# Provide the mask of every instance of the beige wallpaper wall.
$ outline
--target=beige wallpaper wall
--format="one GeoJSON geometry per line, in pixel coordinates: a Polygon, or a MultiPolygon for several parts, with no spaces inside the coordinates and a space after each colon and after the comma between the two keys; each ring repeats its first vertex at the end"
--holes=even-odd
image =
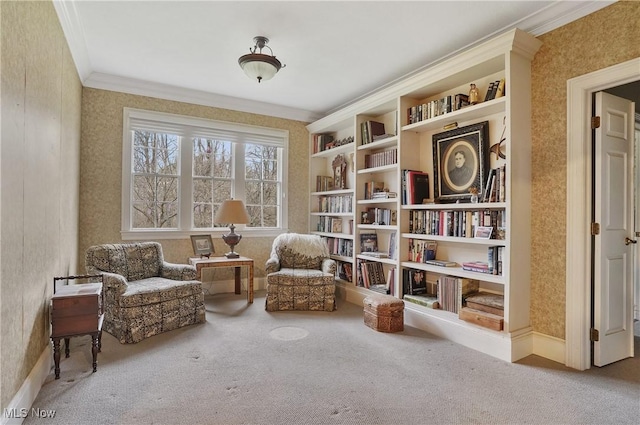
{"type": "MultiPolygon", "coordinates": [[[[82,134],[80,200],[80,256],[90,245],[121,242],[121,199],[123,108],[127,107],[171,113],[289,130],[289,172],[288,176],[289,230],[295,232],[306,232],[308,228],[308,133],[303,122],[190,104],[102,90],[85,88],[83,92],[82,113],[82,134]]],[[[264,265],[269,255],[273,238],[245,238],[236,247],[237,252],[254,259],[256,277],[264,276],[264,265]]],[[[165,257],[168,261],[184,263],[193,253],[190,239],[178,240],[157,240],[162,244],[165,257]]],[[[227,252],[228,248],[221,239],[214,238],[215,253],[227,252]]],[[[225,272],[216,270],[215,280],[231,278],[230,269],[225,272]]]]}
{"type": "Polygon", "coordinates": [[[1,48],[1,154],[0,267],[0,359],[0,402],[3,409],[7,407],[49,343],[48,303],[52,293],[52,277],[76,273],[78,229],[78,200],[81,94],[82,88],[56,14],[51,2],[2,2],[0,8],[1,48]]]}
{"type": "Polygon", "coordinates": [[[532,323],[535,331],[563,339],[565,334],[565,300],[566,186],[567,80],[635,58],[640,57],[640,2],[621,1],[540,37],[543,43],[532,64],[533,115],[532,188],[533,203],[532,208],[532,323]]]}

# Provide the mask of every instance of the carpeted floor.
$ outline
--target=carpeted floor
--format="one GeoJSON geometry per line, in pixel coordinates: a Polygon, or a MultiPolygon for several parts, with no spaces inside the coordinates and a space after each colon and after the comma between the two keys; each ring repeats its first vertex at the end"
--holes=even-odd
{"type": "MultiPolygon", "coordinates": [[[[54,380],[50,374],[32,408],[55,411],[55,417],[44,420],[29,416],[26,424],[362,424],[640,424],[640,361],[638,357],[581,373],[535,355],[516,363],[507,363],[409,327],[402,333],[388,334],[376,332],[363,325],[362,307],[342,302],[336,312],[283,312],[267,313],[264,309],[264,294],[257,293],[254,305],[247,306],[245,296],[229,294],[207,296],[207,322],[156,336],[133,345],[122,345],[105,332],[97,372],[92,375],[89,338],[72,339],[71,358],[61,360],[61,380],[54,380]]],[[[636,352],[640,348],[636,337],[636,352]]]]}

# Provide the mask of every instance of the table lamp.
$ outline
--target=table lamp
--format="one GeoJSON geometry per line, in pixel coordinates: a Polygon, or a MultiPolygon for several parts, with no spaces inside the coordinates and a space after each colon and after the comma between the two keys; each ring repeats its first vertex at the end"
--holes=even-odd
{"type": "Polygon", "coordinates": [[[242,235],[235,233],[235,224],[245,224],[250,223],[250,218],[242,201],[231,199],[223,202],[216,214],[215,219],[215,223],[220,224],[229,224],[230,233],[222,236],[222,238],[226,244],[230,246],[231,251],[225,254],[226,258],[239,258],[239,255],[234,251],[234,247],[240,242],[242,235]]]}

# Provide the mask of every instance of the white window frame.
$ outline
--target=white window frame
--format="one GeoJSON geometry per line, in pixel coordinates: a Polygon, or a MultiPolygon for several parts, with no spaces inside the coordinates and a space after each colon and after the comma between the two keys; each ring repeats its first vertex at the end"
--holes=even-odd
{"type": "MultiPolygon", "coordinates": [[[[181,115],[128,108],[124,108],[123,113],[122,198],[121,223],[121,239],[127,240],[184,239],[193,234],[209,233],[220,236],[230,230],[226,227],[203,228],[192,228],[192,206],[193,202],[192,187],[192,147],[190,143],[180,143],[179,171],[180,177],[178,204],[179,214],[178,229],[133,229],[131,225],[132,213],[132,170],[133,150],[131,133],[132,129],[131,119],[158,122],[159,131],[169,127],[179,127],[187,129],[193,127],[210,129],[214,131],[227,131],[256,138],[281,139],[282,155],[279,168],[281,185],[280,206],[280,228],[255,228],[237,224],[236,229],[245,237],[260,237],[275,236],[288,231],[287,187],[289,140],[289,131],[285,130],[192,117],[181,115]]],[[[241,178],[234,177],[234,181],[237,186],[236,197],[244,200],[244,167],[236,163],[236,175],[241,174],[241,178]]]]}

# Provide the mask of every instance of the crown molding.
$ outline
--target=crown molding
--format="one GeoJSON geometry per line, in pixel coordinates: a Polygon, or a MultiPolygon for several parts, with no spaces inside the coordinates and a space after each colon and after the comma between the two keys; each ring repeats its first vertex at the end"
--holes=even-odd
{"type": "MultiPolygon", "coordinates": [[[[307,122],[312,122],[398,82],[421,71],[421,68],[395,80],[378,89],[358,97],[350,102],[336,107],[324,113],[319,113],[228,96],[144,81],[93,72],[85,40],[83,28],[75,7],[75,1],[53,0],[53,4],[58,16],[80,78],[83,86],[184,102],[265,115],[307,122]]],[[[508,27],[493,33],[473,44],[453,53],[458,53],[499,34],[517,27],[537,37],[616,2],[608,0],[595,0],[580,2],[558,0],[542,10],[524,18],[508,27]]],[[[442,62],[446,57],[431,64],[442,62]]]]}
{"type": "Polygon", "coordinates": [[[262,102],[250,100],[179,87],[175,86],[99,73],[92,73],[83,83],[84,87],[100,89],[156,98],[244,112],[300,121],[307,123],[320,119],[320,114],[310,111],[262,102]]]}

